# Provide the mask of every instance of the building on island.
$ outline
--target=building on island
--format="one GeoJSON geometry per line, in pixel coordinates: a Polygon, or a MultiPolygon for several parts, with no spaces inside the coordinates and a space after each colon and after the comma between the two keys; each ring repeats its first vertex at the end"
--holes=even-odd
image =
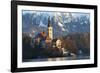
{"type": "Polygon", "coordinates": [[[45,48],[56,48],[57,50],[57,47],[60,51],[62,47],[62,40],[59,38],[57,38],[53,39],[53,27],[51,25],[50,20],[50,16],[48,19],[47,32],[44,31],[44,30],[37,35],[36,38],[36,42],[42,45],[43,47],[45,44],[45,48]]]}
{"type": "Polygon", "coordinates": [[[53,38],[53,28],[50,23],[50,16],[48,19],[48,25],[47,32],[47,36],[45,41],[48,45],[49,44],[52,42],[53,38]]]}
{"type": "Polygon", "coordinates": [[[48,37],[52,39],[53,39],[53,28],[50,23],[50,16],[48,19],[48,37]]]}

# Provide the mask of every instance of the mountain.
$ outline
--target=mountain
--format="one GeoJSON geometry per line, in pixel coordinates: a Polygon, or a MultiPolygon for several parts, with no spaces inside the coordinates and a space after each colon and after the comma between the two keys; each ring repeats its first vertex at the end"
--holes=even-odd
{"type": "Polygon", "coordinates": [[[53,28],[53,32],[54,38],[56,37],[68,35],[70,33],[79,33],[90,32],[90,23],[89,14],[83,13],[70,13],[54,12],[38,12],[40,11],[31,13],[30,12],[24,13],[22,15],[22,25],[23,29],[22,27],[23,32],[25,32],[32,33],[33,31],[36,32],[40,32],[44,30],[46,33],[47,31],[48,18],[50,15],[50,21],[51,25],[53,28]]]}

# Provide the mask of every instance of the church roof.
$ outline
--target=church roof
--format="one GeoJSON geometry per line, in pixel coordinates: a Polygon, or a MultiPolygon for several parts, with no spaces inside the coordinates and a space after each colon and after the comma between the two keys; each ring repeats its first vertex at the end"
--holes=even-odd
{"type": "Polygon", "coordinates": [[[48,22],[48,27],[52,26],[50,24],[50,17],[49,15],[48,22]]]}
{"type": "Polygon", "coordinates": [[[46,37],[46,33],[44,31],[40,33],[42,37],[46,37]]]}

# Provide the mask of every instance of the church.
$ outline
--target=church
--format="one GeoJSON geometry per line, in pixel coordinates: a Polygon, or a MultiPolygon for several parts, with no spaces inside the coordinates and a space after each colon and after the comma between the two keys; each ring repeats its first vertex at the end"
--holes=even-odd
{"type": "Polygon", "coordinates": [[[48,19],[48,25],[47,32],[48,30],[47,35],[45,42],[47,43],[51,43],[53,39],[53,28],[50,23],[50,16],[48,19]]]}
{"type": "Polygon", "coordinates": [[[61,40],[59,38],[53,39],[53,27],[51,25],[50,20],[50,16],[48,19],[47,32],[43,31],[39,33],[36,37],[36,42],[40,45],[44,47],[42,48],[53,48],[53,46],[54,46],[60,49],[62,45],[61,42],[61,40]],[[54,42],[54,40],[55,40],[55,41],[54,42]]]}
{"type": "Polygon", "coordinates": [[[42,46],[44,46],[45,43],[45,47],[51,47],[52,46],[53,34],[53,27],[51,25],[50,20],[50,16],[48,19],[47,30],[47,32],[43,30],[44,31],[40,32],[36,35],[35,42],[36,43],[42,46]]]}

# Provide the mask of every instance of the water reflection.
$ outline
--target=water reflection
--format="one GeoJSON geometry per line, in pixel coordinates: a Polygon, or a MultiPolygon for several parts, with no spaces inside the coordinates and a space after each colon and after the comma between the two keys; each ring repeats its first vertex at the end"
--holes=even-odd
{"type": "Polygon", "coordinates": [[[74,56],[66,57],[62,57],[50,58],[44,58],[32,59],[27,59],[23,61],[26,62],[34,62],[47,61],[62,61],[67,60],[65,61],[70,60],[81,60],[90,59],[90,56],[80,56],[72,55],[74,56]]]}

